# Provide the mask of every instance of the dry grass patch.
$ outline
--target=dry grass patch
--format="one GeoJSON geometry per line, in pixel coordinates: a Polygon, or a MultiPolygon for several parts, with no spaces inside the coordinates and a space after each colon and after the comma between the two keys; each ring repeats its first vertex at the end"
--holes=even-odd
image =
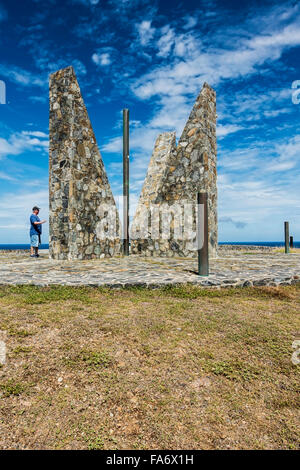
{"type": "Polygon", "coordinates": [[[290,287],[208,290],[191,287],[181,287],[155,290],[139,289],[120,290],[60,287],[42,288],[30,287],[0,287],[0,329],[6,332],[8,361],[0,370],[0,408],[2,431],[0,438],[0,448],[109,449],[200,449],[251,449],[295,449],[300,445],[297,424],[299,417],[299,367],[291,364],[292,342],[300,337],[300,285],[290,287]]]}
{"type": "MultiPolygon", "coordinates": [[[[285,253],[285,248],[283,247],[275,249],[274,248],[274,253],[285,253]]],[[[300,251],[300,248],[290,248],[290,253],[298,253],[299,255],[300,251]]]]}

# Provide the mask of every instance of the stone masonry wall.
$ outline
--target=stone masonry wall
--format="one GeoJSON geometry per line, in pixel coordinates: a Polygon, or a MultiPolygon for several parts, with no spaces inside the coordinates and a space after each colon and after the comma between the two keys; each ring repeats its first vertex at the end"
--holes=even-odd
{"type": "Polygon", "coordinates": [[[73,68],[69,67],[53,74],[50,79],[50,137],[49,160],[50,213],[49,218],[50,227],[49,252],[50,257],[56,259],[82,259],[99,258],[119,254],[121,249],[120,240],[120,225],[118,213],[94,134],[73,68]]]}
{"type": "Polygon", "coordinates": [[[209,252],[212,257],[216,256],[217,246],[217,172],[216,168],[217,158],[216,133],[216,93],[209,85],[205,83],[195,103],[177,146],[174,133],[166,133],[159,136],[156,143],[131,229],[131,253],[139,253],[149,256],[196,256],[196,208],[197,192],[205,190],[208,194],[209,222],[209,252]]]}

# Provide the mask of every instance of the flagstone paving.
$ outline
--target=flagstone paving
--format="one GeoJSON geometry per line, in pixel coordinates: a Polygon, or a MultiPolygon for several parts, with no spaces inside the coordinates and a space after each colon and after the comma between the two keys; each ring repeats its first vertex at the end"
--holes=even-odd
{"type": "Polygon", "coordinates": [[[210,260],[210,275],[206,277],[197,276],[197,260],[180,258],[146,258],[134,255],[127,257],[119,257],[84,261],[80,260],[70,261],[49,260],[48,255],[48,250],[42,250],[39,258],[30,258],[27,252],[0,252],[0,284],[17,285],[30,284],[44,286],[55,284],[75,286],[81,285],[94,286],[126,287],[131,286],[146,286],[151,288],[168,285],[176,285],[188,283],[208,287],[232,287],[258,285],[286,285],[300,281],[300,253],[283,254],[279,253],[254,253],[248,254],[241,252],[222,253],[217,259],[210,260]]]}

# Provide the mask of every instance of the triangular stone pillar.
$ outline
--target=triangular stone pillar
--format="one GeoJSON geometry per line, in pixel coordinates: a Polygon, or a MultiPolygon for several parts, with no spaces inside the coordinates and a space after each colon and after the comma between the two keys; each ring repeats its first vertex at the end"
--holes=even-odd
{"type": "Polygon", "coordinates": [[[216,135],[216,93],[209,85],[205,83],[195,103],[178,144],[176,148],[175,133],[166,133],[159,136],[156,143],[131,229],[131,247],[132,253],[138,253],[148,256],[196,256],[196,204],[197,192],[205,190],[208,194],[209,218],[209,248],[210,256],[216,256],[217,242],[217,173],[216,166],[217,158],[216,135]]]}
{"type": "Polygon", "coordinates": [[[79,87],[73,67],[68,67],[53,74],[50,78],[50,126],[49,171],[49,187],[50,191],[49,200],[50,210],[49,221],[50,225],[49,248],[50,257],[56,259],[83,259],[100,258],[119,254],[121,249],[120,240],[120,227],[119,216],[88,114],[79,87]]]}

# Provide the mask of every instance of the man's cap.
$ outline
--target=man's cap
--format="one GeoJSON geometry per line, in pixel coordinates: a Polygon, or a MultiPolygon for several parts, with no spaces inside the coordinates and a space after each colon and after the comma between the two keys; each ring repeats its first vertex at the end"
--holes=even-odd
{"type": "Polygon", "coordinates": [[[32,211],[39,210],[41,209],[37,206],[34,206],[32,209],[32,211]]]}

